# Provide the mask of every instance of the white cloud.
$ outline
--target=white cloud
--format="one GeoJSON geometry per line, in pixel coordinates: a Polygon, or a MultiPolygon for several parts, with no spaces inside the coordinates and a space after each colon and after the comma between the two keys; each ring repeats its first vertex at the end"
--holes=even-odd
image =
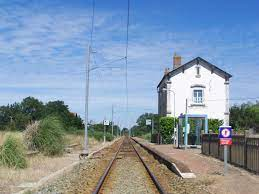
{"type": "MultiPolygon", "coordinates": [[[[37,97],[44,101],[59,99],[63,100],[70,105],[72,111],[84,114],[84,97],[86,50],[89,39],[91,11],[87,8],[75,9],[67,9],[60,5],[49,7],[36,3],[28,7],[20,4],[0,6],[0,59],[1,63],[0,90],[0,103],[5,104],[20,100],[29,95],[37,97]]],[[[243,92],[235,91],[239,89],[246,90],[245,86],[250,85],[249,94],[253,96],[256,92],[251,89],[259,83],[256,73],[258,69],[258,28],[252,26],[247,32],[238,27],[232,30],[227,30],[218,28],[212,29],[203,29],[199,31],[183,32],[179,31],[171,32],[164,28],[151,28],[138,23],[130,26],[128,77],[129,89],[129,105],[133,112],[130,113],[131,120],[136,118],[145,109],[156,111],[156,87],[163,74],[164,67],[172,67],[172,59],[173,51],[182,54],[184,63],[199,55],[233,74],[233,93],[236,97],[243,92]],[[245,68],[244,63],[252,67],[251,69],[245,68]],[[246,81],[248,72],[249,78],[252,82],[246,81]],[[236,40],[232,36],[237,36],[236,40]]],[[[125,110],[125,61],[121,60],[107,65],[113,67],[121,67],[117,69],[98,69],[91,72],[90,109],[90,119],[99,120],[110,114],[111,104],[116,104],[120,110],[125,110]]],[[[112,11],[97,11],[95,20],[94,43],[93,47],[96,52],[92,65],[100,65],[115,59],[119,59],[125,55],[125,26],[126,16],[121,13],[112,11]]],[[[125,124],[127,115],[123,112],[121,122],[125,124]]]]}

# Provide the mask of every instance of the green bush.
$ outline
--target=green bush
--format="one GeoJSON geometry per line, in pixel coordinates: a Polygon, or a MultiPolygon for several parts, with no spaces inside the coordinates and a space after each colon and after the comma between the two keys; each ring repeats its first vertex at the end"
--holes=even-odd
{"type": "Polygon", "coordinates": [[[223,125],[223,121],[222,120],[214,119],[208,119],[208,124],[209,130],[213,132],[214,133],[218,133],[218,130],[221,125],[223,125]]]}
{"type": "Polygon", "coordinates": [[[108,141],[112,141],[114,138],[111,133],[106,133],[106,140],[108,141]]]}
{"type": "Polygon", "coordinates": [[[6,139],[3,144],[0,148],[0,163],[5,166],[9,167],[20,168],[26,168],[27,166],[27,164],[24,151],[23,146],[19,139],[9,135],[6,139]]]}
{"type": "MultiPolygon", "coordinates": [[[[91,137],[97,140],[98,141],[103,141],[104,136],[103,132],[99,131],[88,130],[90,131],[88,133],[89,137],[91,137]]],[[[106,133],[106,140],[108,141],[112,141],[114,138],[111,133],[106,133]]]]}
{"type": "Polygon", "coordinates": [[[148,141],[151,141],[151,133],[147,133],[140,136],[140,137],[148,141]]]}
{"type": "Polygon", "coordinates": [[[97,131],[92,131],[92,130],[88,132],[89,137],[91,137],[97,140],[98,141],[102,141],[103,139],[103,132],[97,131]]]}
{"type": "MultiPolygon", "coordinates": [[[[168,144],[172,143],[172,139],[174,124],[174,118],[172,117],[161,117],[160,120],[160,133],[162,137],[164,143],[168,144]]],[[[176,118],[176,122],[177,124],[177,120],[176,118]]]]}
{"type": "Polygon", "coordinates": [[[41,121],[40,121],[37,132],[34,136],[32,140],[33,145],[35,145],[36,149],[37,149],[42,152],[46,155],[59,155],[63,154],[65,143],[63,128],[61,121],[55,117],[46,117],[46,118],[41,121]]]}

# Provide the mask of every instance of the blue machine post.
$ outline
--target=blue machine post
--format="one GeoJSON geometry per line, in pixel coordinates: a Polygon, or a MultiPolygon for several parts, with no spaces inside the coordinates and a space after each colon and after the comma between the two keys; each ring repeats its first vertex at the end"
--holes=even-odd
{"type": "Polygon", "coordinates": [[[208,118],[206,114],[205,121],[205,134],[208,134],[208,118]]]}
{"type": "Polygon", "coordinates": [[[200,119],[198,119],[200,118],[196,119],[196,123],[195,126],[196,124],[195,129],[196,140],[195,144],[200,144],[200,131],[201,125],[200,127],[201,122],[200,124],[200,119]]]}
{"type": "Polygon", "coordinates": [[[188,116],[189,115],[185,114],[185,125],[184,138],[185,150],[187,148],[188,142],[188,136],[187,132],[188,128],[188,116]]]}

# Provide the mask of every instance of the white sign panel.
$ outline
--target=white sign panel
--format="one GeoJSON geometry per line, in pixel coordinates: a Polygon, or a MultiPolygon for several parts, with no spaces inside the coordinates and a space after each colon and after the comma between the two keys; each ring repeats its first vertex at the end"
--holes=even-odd
{"type": "Polygon", "coordinates": [[[104,122],[104,125],[109,126],[109,120],[104,120],[103,124],[104,122]]]}
{"type": "Polygon", "coordinates": [[[146,121],[146,125],[151,125],[151,121],[152,123],[151,119],[147,119],[146,121]]]}

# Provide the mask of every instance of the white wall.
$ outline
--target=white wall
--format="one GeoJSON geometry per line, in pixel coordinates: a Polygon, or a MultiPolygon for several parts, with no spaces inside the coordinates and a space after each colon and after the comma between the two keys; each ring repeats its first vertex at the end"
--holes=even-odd
{"type": "MultiPolygon", "coordinates": [[[[186,98],[188,99],[188,103],[187,114],[207,114],[209,119],[210,118],[224,119],[225,105],[226,92],[225,91],[225,79],[207,69],[200,65],[200,73],[201,77],[199,78],[196,77],[196,64],[187,69],[182,73],[180,73],[170,78],[171,84],[171,90],[175,91],[176,97],[176,106],[175,113],[177,118],[181,113],[185,114],[186,98]],[[193,88],[190,87],[196,84],[203,85],[205,86],[204,91],[204,102],[205,106],[191,106],[192,102],[192,96],[193,88]]],[[[172,92],[170,92],[170,97],[171,103],[167,103],[171,105],[171,116],[174,116],[174,96],[172,92]]]]}

